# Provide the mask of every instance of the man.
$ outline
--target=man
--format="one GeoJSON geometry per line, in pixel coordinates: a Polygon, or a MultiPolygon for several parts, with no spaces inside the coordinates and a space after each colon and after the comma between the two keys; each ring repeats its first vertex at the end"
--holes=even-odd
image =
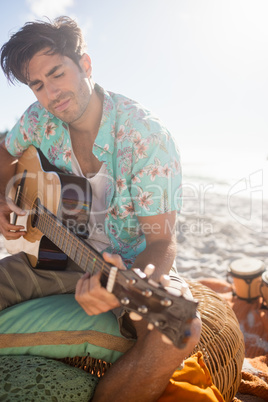
{"type": "MultiPolygon", "coordinates": [[[[74,21],[63,16],[52,23],[39,22],[28,23],[2,47],[1,62],[3,70],[10,81],[19,81],[29,86],[39,101],[31,106],[7,136],[1,147],[1,177],[0,230],[6,239],[17,239],[26,234],[24,226],[10,224],[10,212],[22,215],[26,213],[12,203],[6,201],[5,191],[8,183],[15,173],[15,161],[31,145],[41,149],[50,162],[61,169],[87,178],[92,186],[93,200],[90,222],[91,228],[89,243],[102,253],[105,260],[121,269],[136,267],[150,271],[149,263],[154,265],[153,279],[169,285],[165,275],[169,274],[176,255],[175,224],[180,201],[180,181],[179,156],[170,134],[152,114],[137,103],[125,97],[105,91],[93,82],[91,60],[84,50],[85,46],[80,29],[74,21]]],[[[172,345],[163,343],[160,333],[155,329],[148,331],[146,322],[132,315],[133,321],[121,309],[117,298],[100,285],[100,273],[91,276],[87,273],[82,276],[82,270],[71,262],[65,271],[39,271],[31,268],[24,253],[0,261],[1,308],[32,298],[58,293],[74,292],[76,286],[76,299],[90,316],[113,309],[118,318],[121,332],[128,337],[137,336],[137,342],[121,359],[117,361],[100,382],[94,396],[94,401],[114,400],[118,401],[155,401],[163,392],[173,372],[192,350],[200,336],[200,321],[194,318],[191,327],[191,335],[184,349],[177,349],[172,345]],[[28,286],[20,286],[23,277],[28,286]],[[9,279],[8,292],[5,285],[9,279]]]]}

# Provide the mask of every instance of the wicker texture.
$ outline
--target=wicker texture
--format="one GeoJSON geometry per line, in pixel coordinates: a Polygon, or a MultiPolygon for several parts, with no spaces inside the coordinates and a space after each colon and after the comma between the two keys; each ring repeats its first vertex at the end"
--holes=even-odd
{"type": "MultiPolygon", "coordinates": [[[[231,307],[215,292],[203,285],[197,282],[187,280],[193,295],[199,302],[198,310],[201,316],[202,324],[202,331],[200,341],[193,352],[202,351],[205,362],[211,374],[212,380],[222,394],[226,402],[232,401],[239,387],[241,380],[241,371],[245,352],[243,335],[240,330],[238,321],[231,307]]],[[[66,363],[83,369],[90,373],[101,377],[112,364],[88,357],[84,358],[77,358],[70,358],[62,360],[66,363]]]]}
{"type": "Polygon", "coordinates": [[[204,360],[211,374],[214,383],[222,394],[226,402],[232,401],[239,387],[241,380],[241,372],[245,354],[244,339],[234,312],[227,302],[225,301],[213,291],[207,287],[197,282],[187,281],[194,297],[199,301],[199,305],[198,309],[200,313],[202,322],[202,331],[200,340],[194,352],[199,351],[203,352],[204,360]]]}
{"type": "Polygon", "coordinates": [[[100,359],[96,359],[89,356],[83,357],[78,357],[70,358],[59,359],[60,361],[65,363],[71,366],[82,369],[90,374],[100,377],[104,375],[105,373],[112,365],[111,363],[108,363],[100,359]]]}

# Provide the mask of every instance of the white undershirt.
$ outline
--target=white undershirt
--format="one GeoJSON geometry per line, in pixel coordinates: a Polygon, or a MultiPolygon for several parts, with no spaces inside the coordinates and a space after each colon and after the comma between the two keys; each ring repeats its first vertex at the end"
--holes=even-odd
{"type": "MultiPolygon", "coordinates": [[[[103,163],[101,167],[96,175],[90,178],[86,178],[90,184],[92,191],[92,202],[89,223],[89,238],[85,240],[95,249],[100,252],[109,246],[110,242],[105,232],[104,227],[104,222],[106,213],[105,198],[106,183],[108,179],[107,171],[103,163]]],[[[82,171],[78,161],[76,157],[72,151],[72,169],[74,174],[78,176],[85,177],[82,171]]]]}

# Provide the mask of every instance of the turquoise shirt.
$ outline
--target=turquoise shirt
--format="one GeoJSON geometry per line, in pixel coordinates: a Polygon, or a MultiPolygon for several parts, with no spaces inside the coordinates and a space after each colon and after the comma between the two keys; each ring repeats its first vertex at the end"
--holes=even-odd
{"type": "MultiPolygon", "coordinates": [[[[158,215],[174,210],[179,211],[181,206],[181,173],[179,153],[172,137],[169,132],[152,113],[136,102],[121,95],[105,91],[96,84],[95,89],[104,94],[103,113],[99,130],[92,151],[97,158],[104,163],[111,180],[107,180],[105,230],[111,244],[106,251],[113,253],[120,254],[126,266],[131,267],[138,254],[144,250],[146,245],[144,230],[157,230],[157,226],[150,228],[141,228],[138,221],[138,217],[158,215]]],[[[18,122],[6,137],[6,147],[13,156],[20,156],[31,144],[40,149],[51,163],[66,172],[72,173],[72,148],[68,125],[44,109],[39,102],[35,102],[26,111],[18,122]]],[[[173,230],[168,226],[165,230],[173,230]]]]}

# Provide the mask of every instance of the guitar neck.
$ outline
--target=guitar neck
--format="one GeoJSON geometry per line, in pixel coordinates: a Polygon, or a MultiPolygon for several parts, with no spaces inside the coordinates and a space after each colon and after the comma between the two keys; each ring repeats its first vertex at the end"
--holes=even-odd
{"type": "Polygon", "coordinates": [[[104,271],[109,272],[110,268],[110,265],[104,261],[101,255],[94,249],[66,227],[60,221],[56,216],[47,210],[44,206],[39,204],[38,207],[38,213],[35,225],[39,230],[61,250],[87,273],[88,271],[91,275],[99,271],[104,271]]]}

